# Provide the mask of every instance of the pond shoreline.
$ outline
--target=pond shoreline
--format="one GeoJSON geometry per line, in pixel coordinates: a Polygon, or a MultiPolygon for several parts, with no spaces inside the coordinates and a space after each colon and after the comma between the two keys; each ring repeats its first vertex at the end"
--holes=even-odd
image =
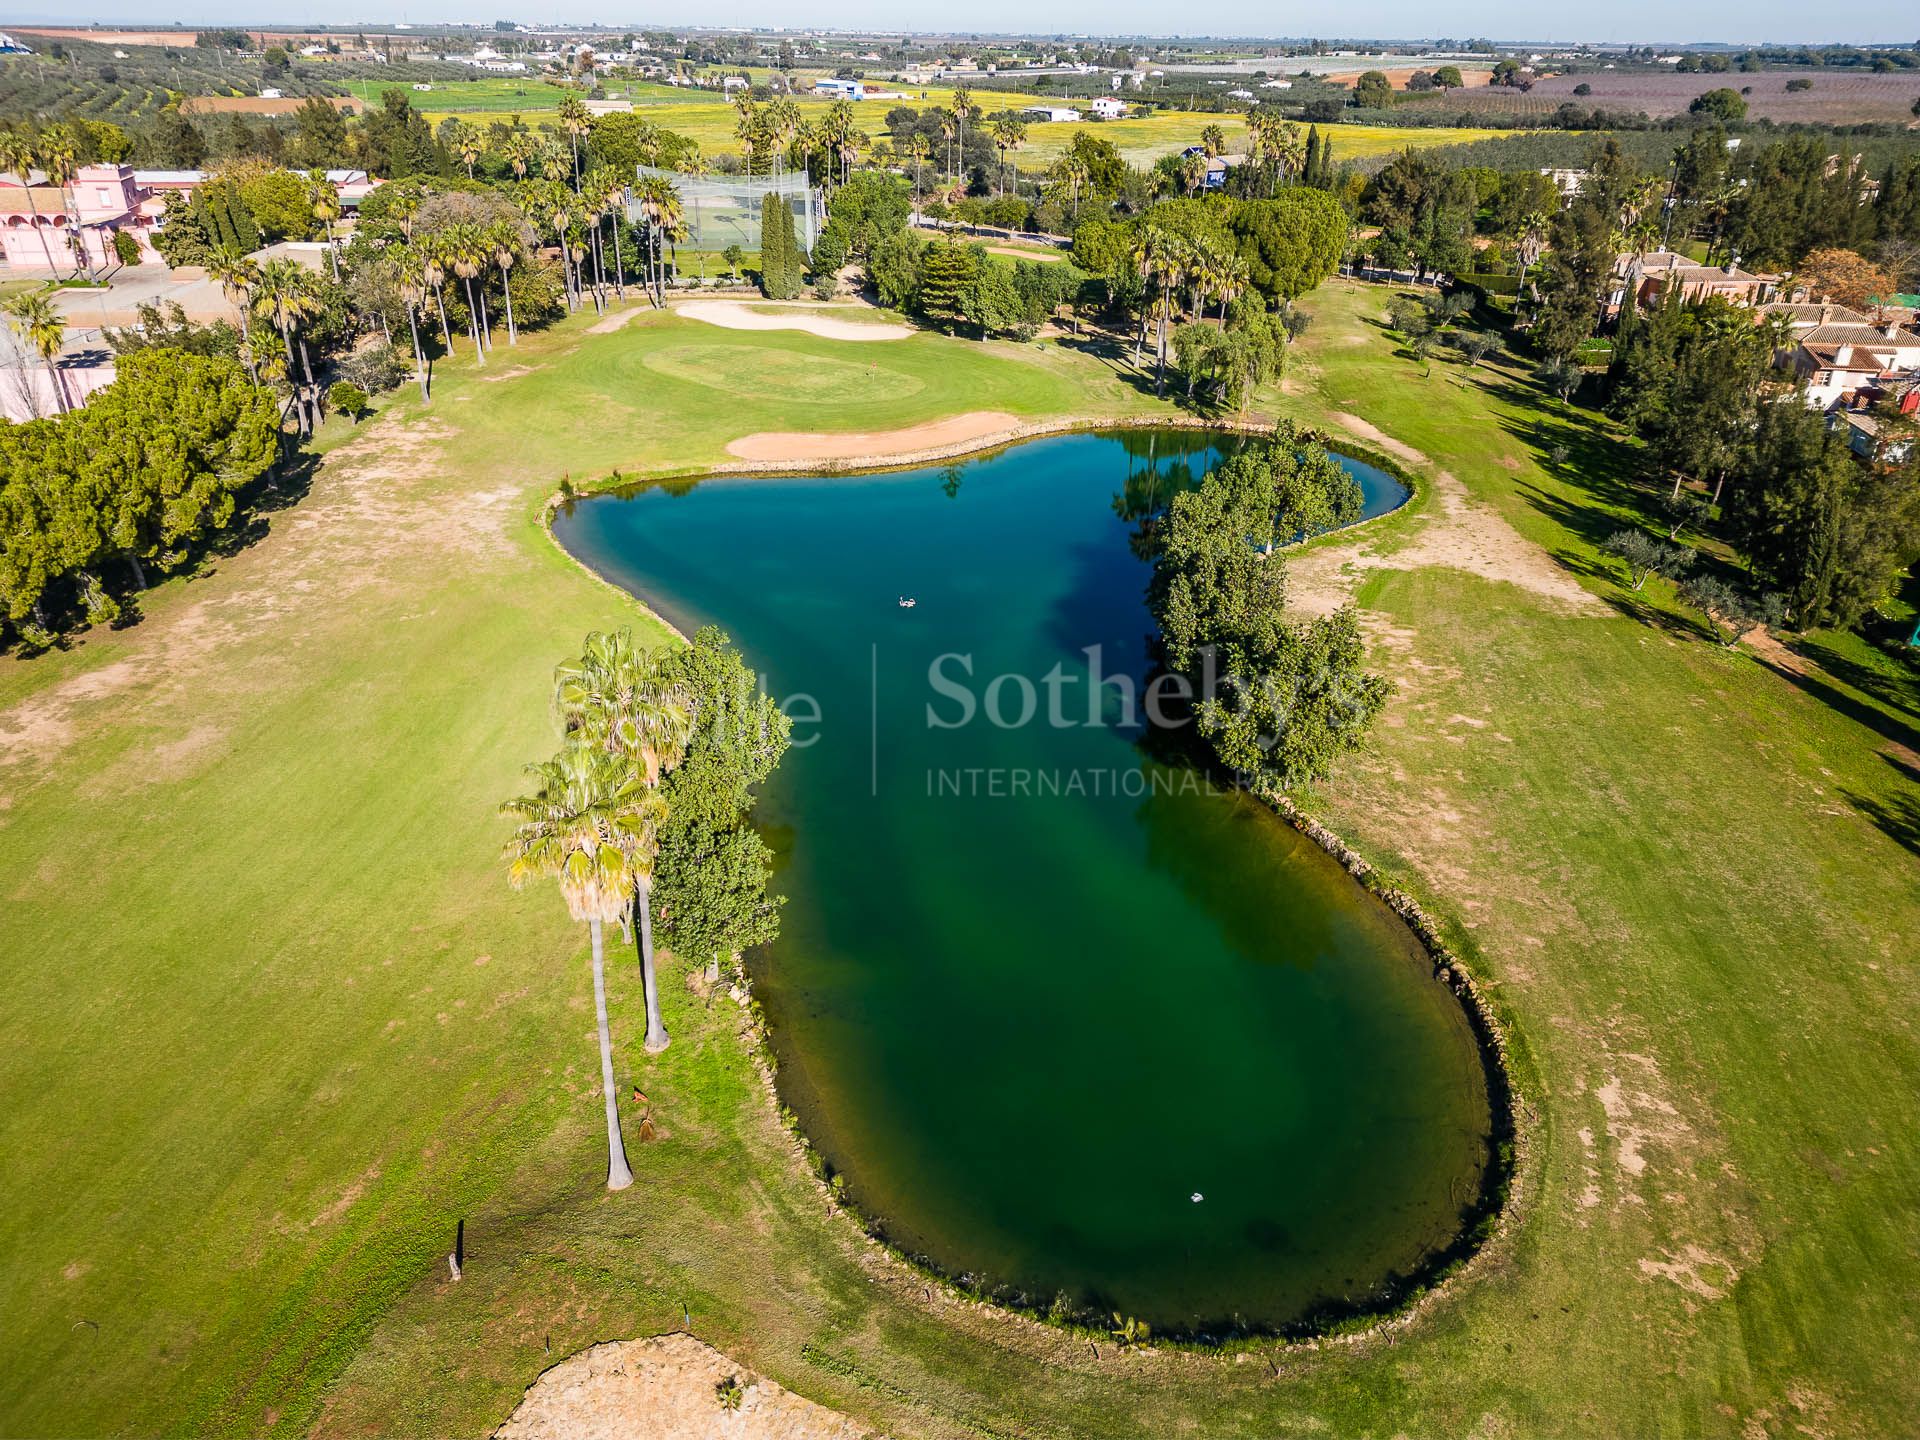
{"type": "MultiPolygon", "coordinates": [[[[1419,944],[1464,1014],[1484,1072],[1491,1125],[1478,1195],[1453,1239],[1403,1276],[1389,1276],[1373,1300],[1315,1311],[1294,1322],[1213,1327],[1154,1335],[1152,1346],[1219,1355],[1278,1344],[1311,1346],[1364,1340],[1410,1324],[1435,1298],[1452,1292],[1511,1228],[1518,1202],[1517,1177],[1527,1145],[1508,1057],[1508,1030],[1471,971],[1440,937],[1439,930],[1412,896],[1383,882],[1370,861],[1284,795],[1246,791],[1332,858],[1365,890],[1389,908],[1419,944]]],[[[576,500],[705,476],[821,476],[868,474],[918,468],[940,460],[983,456],[1035,438],[1126,429],[1160,429],[1260,436],[1274,431],[1274,422],[1180,417],[1149,421],[1102,418],[1034,422],[950,445],[868,457],[803,461],[730,461],[670,474],[623,475],[617,470],[589,489],[558,491],[544,504],[540,522],[557,548],[583,570],[679,633],[639,596],[593,567],[559,540],[552,527],[555,514],[576,500]]],[[[978,1306],[998,1319],[1035,1324],[1052,1334],[1075,1333],[1094,1345],[1115,1343],[1101,1315],[1049,1313],[1000,1291],[966,1287],[949,1271],[887,1238],[884,1223],[850,1205],[830,1166],[780,1095],[777,1060],[767,1020],[743,973],[735,994],[746,1015],[742,1033],[775,1114],[830,1210],[850,1217],[862,1241],[906,1273],[932,1302],[936,1285],[944,1302],[978,1306]]],[[[1404,461],[1318,430],[1310,438],[1384,471],[1408,491],[1395,507],[1342,528],[1351,530],[1404,511],[1414,499],[1430,493],[1404,461]]]]}

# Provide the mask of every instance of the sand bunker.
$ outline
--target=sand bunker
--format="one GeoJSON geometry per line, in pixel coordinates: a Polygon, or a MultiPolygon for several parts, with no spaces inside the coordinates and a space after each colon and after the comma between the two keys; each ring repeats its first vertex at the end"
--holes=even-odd
{"type": "Polygon", "coordinates": [[[598,1344],[543,1372],[511,1416],[494,1434],[493,1440],[625,1440],[643,1435],[658,1440],[860,1440],[869,1433],[843,1416],[758,1377],[690,1335],[674,1334],[646,1339],[598,1344]],[[737,1408],[723,1405],[718,1387],[731,1378],[741,1388],[737,1408]]]}
{"type": "Polygon", "coordinates": [[[725,300],[699,300],[679,304],[675,308],[680,315],[730,329],[763,331],[772,330],[798,330],[824,338],[855,341],[883,341],[907,338],[914,333],[910,327],[890,322],[848,320],[823,309],[796,308],[773,311],[752,308],[748,303],[725,300]]]}
{"type": "Polygon", "coordinates": [[[760,432],[737,439],[727,446],[728,453],[740,459],[759,462],[848,461],[879,462],[967,446],[988,437],[1014,432],[1022,424],[1018,417],[1004,412],[974,411],[912,427],[883,432],[760,432]]]}

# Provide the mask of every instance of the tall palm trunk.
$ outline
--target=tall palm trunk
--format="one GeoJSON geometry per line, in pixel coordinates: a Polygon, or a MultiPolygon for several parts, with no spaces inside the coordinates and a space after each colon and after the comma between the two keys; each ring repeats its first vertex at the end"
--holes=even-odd
{"type": "Polygon", "coordinates": [[[463,277],[469,306],[469,322],[470,338],[474,348],[477,365],[485,367],[485,356],[480,339],[479,313],[471,277],[463,277]]]}
{"type": "Polygon", "coordinates": [[[615,259],[614,271],[616,291],[620,299],[624,300],[624,265],[620,240],[620,216],[616,209],[610,215],[614,243],[615,259]]]}
{"type": "Polygon", "coordinates": [[[452,355],[451,336],[444,300],[444,281],[436,286],[436,306],[443,337],[443,345],[448,355],[452,355]]]}
{"type": "Polygon", "coordinates": [[[602,920],[595,918],[590,920],[593,979],[609,1157],[607,1185],[610,1190],[622,1190],[632,1185],[633,1177],[625,1155],[619,1120],[608,1015],[605,993],[602,920]]]}
{"type": "Polygon", "coordinates": [[[509,272],[505,267],[501,272],[509,341],[510,346],[517,345],[517,330],[512,307],[509,272]]]}
{"type": "Polygon", "coordinates": [[[407,308],[411,339],[416,362],[416,374],[423,403],[430,402],[428,369],[419,333],[415,309],[410,303],[407,308]]]}
{"type": "Polygon", "coordinates": [[[657,1054],[668,1047],[670,1040],[661,1018],[655,973],[652,925],[650,910],[650,881],[642,880],[634,903],[638,911],[641,966],[647,1021],[646,1037],[644,1047],[649,1054],[657,1054]]]}

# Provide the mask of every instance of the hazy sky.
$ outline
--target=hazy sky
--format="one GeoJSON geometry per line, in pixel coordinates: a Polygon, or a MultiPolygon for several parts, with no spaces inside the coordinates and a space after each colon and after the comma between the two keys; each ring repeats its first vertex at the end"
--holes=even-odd
{"type": "Polygon", "coordinates": [[[1614,4],[1553,6],[1513,0],[1362,0],[1337,7],[1271,4],[1256,0],[1212,0],[1179,8],[1142,0],[969,0],[968,4],[924,7],[891,0],[655,0],[637,5],[619,0],[562,0],[525,11],[504,0],[493,8],[474,9],[475,0],[394,0],[367,11],[261,0],[112,0],[98,9],[57,10],[31,0],[0,13],[18,23],[138,22],[155,23],[357,24],[514,19],[535,23],[788,25],[954,27],[1022,33],[1167,33],[1171,21],[1185,35],[1327,35],[1335,23],[1344,35],[1408,38],[1481,35],[1514,40],[1683,42],[1698,41],[1914,42],[1920,35],[1920,15],[1900,4],[1824,9],[1795,0],[1621,0],[1614,4]]]}

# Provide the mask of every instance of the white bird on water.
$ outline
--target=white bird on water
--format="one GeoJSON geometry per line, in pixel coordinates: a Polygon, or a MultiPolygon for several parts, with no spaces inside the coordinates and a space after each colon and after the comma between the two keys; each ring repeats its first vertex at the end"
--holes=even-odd
{"type": "Polygon", "coordinates": [[[1194,1191],[1190,1198],[1193,1203],[1201,1203],[1204,1199],[1202,1192],[1194,1191]]]}
{"type": "Polygon", "coordinates": [[[917,602],[914,597],[900,596],[898,600],[898,604],[900,608],[913,608],[917,602]]]}

